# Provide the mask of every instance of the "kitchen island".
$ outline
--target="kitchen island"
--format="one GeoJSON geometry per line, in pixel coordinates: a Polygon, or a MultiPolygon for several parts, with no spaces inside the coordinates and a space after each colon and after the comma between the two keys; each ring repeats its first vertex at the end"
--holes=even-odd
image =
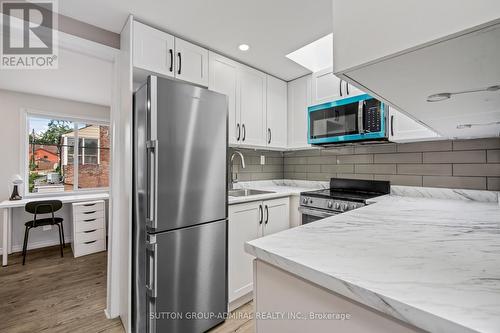
{"type": "Polygon", "coordinates": [[[497,193],[491,192],[468,191],[440,197],[457,197],[453,199],[436,198],[421,191],[414,197],[390,195],[384,197],[371,205],[326,219],[247,242],[245,246],[246,251],[257,258],[254,267],[254,291],[256,306],[256,325],[258,333],[275,331],[300,332],[308,331],[323,332],[486,332],[500,332],[500,209],[497,193]],[[294,317],[305,310],[317,313],[319,320],[312,321],[294,317]],[[335,319],[320,317],[326,312],[335,313],[335,319]],[[275,314],[274,318],[258,317],[263,313],[275,314]]]}

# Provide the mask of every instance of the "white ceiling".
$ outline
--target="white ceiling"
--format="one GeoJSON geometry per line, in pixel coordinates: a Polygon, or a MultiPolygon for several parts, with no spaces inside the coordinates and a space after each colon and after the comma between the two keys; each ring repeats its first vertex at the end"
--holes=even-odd
{"type": "Polygon", "coordinates": [[[59,2],[59,13],[114,32],[119,33],[123,26],[129,13],[133,14],[136,18],[173,34],[214,50],[288,81],[310,72],[287,58],[287,54],[317,39],[326,35],[332,31],[332,21],[331,0],[254,0],[250,1],[236,0],[185,0],[181,1],[165,0],[65,0],[59,2]],[[250,44],[251,49],[246,52],[238,51],[238,45],[242,43],[250,44]]]}

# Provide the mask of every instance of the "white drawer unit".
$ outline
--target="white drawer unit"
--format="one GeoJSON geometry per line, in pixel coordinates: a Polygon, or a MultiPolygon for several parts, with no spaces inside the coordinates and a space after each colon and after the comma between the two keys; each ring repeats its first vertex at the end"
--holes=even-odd
{"type": "Polygon", "coordinates": [[[105,213],[105,204],[103,200],[97,201],[74,203],[72,205],[73,213],[73,229],[72,233],[73,237],[72,246],[74,257],[77,257],[106,250],[105,213]]]}

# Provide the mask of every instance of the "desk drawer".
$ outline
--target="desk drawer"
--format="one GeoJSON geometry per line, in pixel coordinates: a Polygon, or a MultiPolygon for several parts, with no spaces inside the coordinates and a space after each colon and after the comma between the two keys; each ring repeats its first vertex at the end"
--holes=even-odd
{"type": "Polygon", "coordinates": [[[104,229],[91,229],[91,230],[80,232],[75,233],[75,239],[73,240],[75,244],[80,244],[91,241],[105,239],[105,234],[104,229]]]}
{"type": "Polygon", "coordinates": [[[102,239],[98,240],[89,241],[82,243],[78,244],[74,244],[73,248],[74,256],[77,257],[93,253],[104,251],[106,250],[106,244],[105,239],[102,239]]]}
{"type": "Polygon", "coordinates": [[[83,213],[98,211],[104,211],[105,206],[104,201],[95,201],[91,202],[87,202],[77,203],[73,204],[74,213],[75,215],[79,215],[83,213]]]}
{"type": "Polygon", "coordinates": [[[102,211],[90,210],[92,211],[84,212],[74,212],[74,216],[73,216],[75,223],[78,223],[82,221],[88,221],[94,219],[104,219],[104,211],[100,210],[102,211]]]}
{"type": "Polygon", "coordinates": [[[74,232],[79,233],[77,232],[82,232],[91,230],[96,229],[104,229],[105,227],[104,218],[90,218],[87,220],[76,221],[74,224],[74,232]]]}

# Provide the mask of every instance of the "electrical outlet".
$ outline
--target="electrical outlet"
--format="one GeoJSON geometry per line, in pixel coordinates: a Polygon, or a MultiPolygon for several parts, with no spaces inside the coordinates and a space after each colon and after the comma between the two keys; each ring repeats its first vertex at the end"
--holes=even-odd
{"type": "Polygon", "coordinates": [[[52,226],[51,225],[47,225],[42,227],[43,229],[43,231],[47,231],[52,229],[52,226]]]}
{"type": "Polygon", "coordinates": [[[260,163],[261,165],[265,165],[265,155],[261,155],[260,158],[260,163]]]}

